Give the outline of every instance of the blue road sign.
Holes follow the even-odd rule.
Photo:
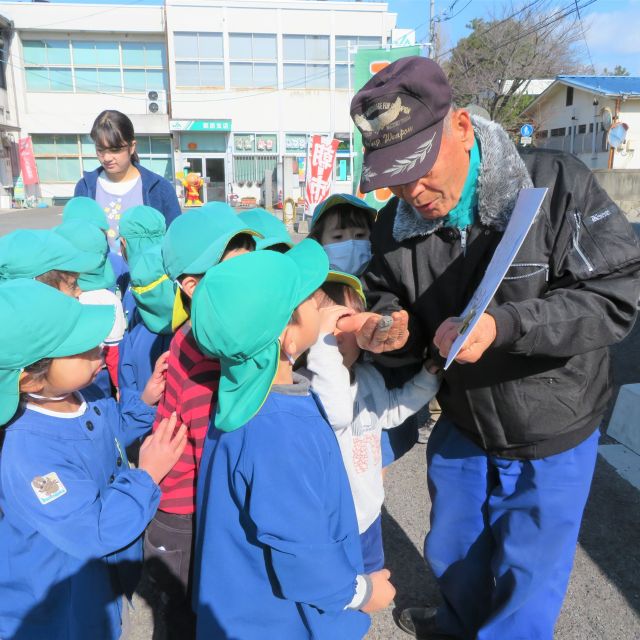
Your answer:
[[[522,136],[527,137],[531,137],[533,133],[534,129],[533,125],[529,124],[525,124],[521,126],[520,132]]]

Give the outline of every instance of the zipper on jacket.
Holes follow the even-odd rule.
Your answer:
[[[462,227],[464,228],[460,228],[460,235],[461,247],[463,255],[464,256],[466,257],[467,239],[467,227]]]
[[[573,215],[576,223],[576,229],[573,240],[573,246],[576,251],[586,265],[588,271],[590,272],[594,271],[594,267],[584,252],[580,244],[581,224],[581,217],[579,211],[574,211]]]

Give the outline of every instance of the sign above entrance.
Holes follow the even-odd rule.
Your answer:
[[[232,121],[229,119],[223,119],[219,120],[170,120],[170,130],[175,131],[231,131],[231,127]]]

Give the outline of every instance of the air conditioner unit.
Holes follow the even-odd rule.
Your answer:
[[[146,112],[149,114],[167,114],[167,96],[165,90],[149,90],[147,93],[147,107]]]

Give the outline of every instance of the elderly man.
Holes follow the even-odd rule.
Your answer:
[[[457,638],[487,640],[551,640],[570,574],[579,528],[595,465],[600,422],[610,394],[608,346],[621,340],[633,326],[639,294],[640,248],[626,217],[599,186],[590,171],[571,154],[533,149],[519,152],[501,127],[452,106],[451,90],[441,68],[431,60],[413,57],[399,60],[379,72],[353,97],[351,115],[362,134],[365,149],[361,185],[363,193],[388,186],[395,196],[381,211],[372,233],[373,257],[365,279],[373,311],[392,313],[395,320],[390,335],[379,335],[372,318],[358,333],[360,345],[378,353],[380,361],[391,367],[405,366],[429,356],[446,356],[461,326],[458,318],[480,281],[505,228],[520,190],[532,186],[549,188],[540,213],[488,309],[445,375],[438,398],[444,411],[427,444],[428,485],[432,503],[431,526],[425,542],[425,555],[440,585],[443,602],[439,609],[407,609],[400,615],[400,627],[420,638]]]

